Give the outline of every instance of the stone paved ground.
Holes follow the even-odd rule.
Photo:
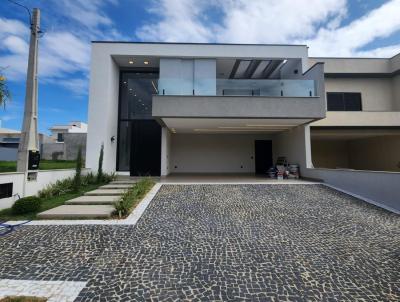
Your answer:
[[[207,301],[215,300],[286,301],[400,301],[400,217],[320,185],[164,185],[136,226],[26,226],[0,239],[0,278],[42,280],[89,281],[75,301],[128,301],[139,300],[169,301],[180,300]]]

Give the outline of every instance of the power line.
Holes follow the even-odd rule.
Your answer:
[[[32,16],[29,8],[13,0],[7,0],[10,2],[21,7],[22,7],[28,12],[29,16],[29,22],[32,27]]]

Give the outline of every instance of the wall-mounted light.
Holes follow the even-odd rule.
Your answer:
[[[115,136],[112,136],[110,139],[112,144],[113,143],[115,142]]]
[[[133,64],[134,62],[132,58],[130,58],[128,62],[130,63],[128,64]]]
[[[146,65],[150,64],[149,63],[149,61],[145,60],[144,63]]]

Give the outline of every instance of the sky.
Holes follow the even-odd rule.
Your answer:
[[[65,124],[71,121],[87,121],[88,93],[91,40],[113,41],[148,41],[181,42],[304,44],[309,46],[309,56],[362,57],[391,57],[400,52],[400,0],[217,0],[13,0],[30,8],[40,8],[42,37],[39,42],[39,132],[46,133],[53,124]],[[4,108],[0,108],[1,127],[20,130],[22,123],[29,38],[29,19],[27,11],[7,0],[0,0],[0,72],[6,76],[13,99]]]

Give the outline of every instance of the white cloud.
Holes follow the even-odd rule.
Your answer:
[[[10,51],[15,53],[18,54],[26,55],[28,52],[29,46],[27,42],[23,39],[22,38],[17,36],[11,35],[3,39],[3,43],[4,47]]]
[[[186,42],[208,42],[213,38],[211,24],[203,24],[203,11],[210,6],[203,0],[188,0],[184,1],[180,0],[162,0],[160,1],[154,1],[149,11],[154,14],[159,18],[159,21],[151,24],[147,24],[140,28],[135,34],[143,41],[151,41]]]
[[[385,38],[400,30],[400,0],[393,0],[370,12],[361,18],[352,22],[348,25],[332,30],[324,28],[319,30],[315,38],[305,41],[310,47],[310,51],[311,55],[340,56],[362,55],[368,53],[372,54],[374,51],[364,52],[358,50],[378,38]],[[388,49],[393,49],[393,45],[385,48],[385,53],[389,53]],[[378,50],[377,53],[384,53]]]
[[[282,43],[293,44],[298,43],[310,45],[310,55],[335,56],[361,56],[378,54],[386,56],[391,56],[399,52],[397,45],[392,45],[367,51],[360,50],[377,39],[387,37],[400,30],[400,0],[392,0],[373,10],[361,18],[343,26],[343,21],[347,16],[347,0],[279,0],[216,0],[212,1],[196,0],[155,0],[148,12],[156,16],[155,21],[150,21],[136,31],[136,36],[140,39],[146,41],[208,42],[245,43]],[[219,15],[213,21],[206,17],[212,10]]]
[[[25,24],[17,20],[8,19],[0,17],[0,39],[1,39],[8,35],[27,36],[29,33],[29,28],[27,28]]]
[[[44,83],[52,83],[61,85],[80,95],[87,93],[87,75],[90,63],[90,41],[98,39],[123,39],[122,35],[117,31],[112,21],[104,12],[104,7],[108,4],[116,4],[116,0],[83,0],[79,1],[63,0],[54,0],[47,2],[49,8],[43,11],[42,18],[46,18],[45,24],[52,24],[51,28],[42,27],[45,32],[39,41],[39,79]],[[29,35],[30,31],[28,25],[14,19],[0,18],[0,66],[5,67],[4,72],[10,81],[19,81],[25,79],[27,67],[27,55],[29,47]]]
[[[64,80],[60,83],[59,84],[72,91],[77,95],[83,95],[87,94],[88,88],[88,83],[87,79],[77,78],[69,78]]]
[[[278,1],[270,0],[237,0],[235,1],[224,2],[223,9],[225,13],[222,27],[217,36],[217,40],[225,42],[252,43],[289,43],[295,38],[306,38],[311,36],[315,33],[318,26],[322,23],[330,20],[335,16],[341,16],[345,14],[346,10],[346,0],[298,0],[294,1],[290,0],[282,0]]]

